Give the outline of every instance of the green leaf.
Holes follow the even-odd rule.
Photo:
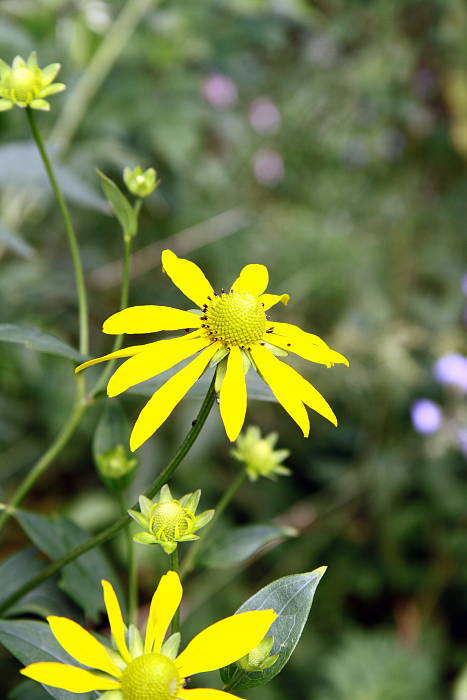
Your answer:
[[[122,227],[125,239],[133,237],[137,231],[137,217],[133,208],[127,199],[115,183],[102,172],[97,170],[100,177],[103,191],[110,204],[115,215],[119,221]]]
[[[21,344],[30,349],[67,358],[76,361],[81,362],[85,359],[78,351],[55,336],[43,332],[39,330],[18,325],[8,324],[0,324],[0,341]]]
[[[21,257],[27,259],[31,259],[34,257],[35,253],[34,249],[20,236],[17,233],[10,230],[0,221],[0,244],[4,245],[9,249]]]
[[[80,666],[77,662],[65,652],[55,639],[48,624],[41,622],[25,620],[13,621],[0,620],[0,642],[24,665],[39,662],[60,662]],[[96,697],[94,693],[72,693],[59,689],[43,686],[47,692],[57,700],[92,700]]]
[[[271,666],[263,671],[251,672],[244,671],[234,663],[220,670],[222,681],[229,690],[233,688],[237,691],[266,684],[282,670],[293,652],[299,640],[308,617],[316,589],[326,569],[321,567],[311,572],[287,576],[276,580],[259,591],[245,602],[236,612],[274,608],[278,616],[266,635],[273,636],[274,640],[270,655],[278,655],[277,661]]]
[[[271,524],[258,524],[239,527],[231,530],[217,538],[206,549],[200,560],[201,565],[211,568],[226,568],[238,565],[250,558],[264,546],[272,543],[279,544],[286,537],[296,536],[297,532],[291,528],[269,523]]]
[[[124,601],[116,575],[100,548],[94,548],[63,568],[60,586],[85,612],[93,621],[97,620],[100,612],[104,609],[101,579],[106,579],[110,581],[118,594],[122,606]],[[23,510],[17,510],[14,515],[26,533],[33,543],[53,560],[59,558],[75,547],[88,539],[89,534],[72,522],[62,518],[50,518],[31,513]]]
[[[25,680],[19,683],[7,696],[8,700],[49,700],[49,694],[45,691],[41,685],[34,681],[25,679]]]

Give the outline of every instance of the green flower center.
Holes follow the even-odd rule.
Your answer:
[[[163,541],[175,541],[187,533],[194,520],[193,515],[186,509],[181,506],[176,500],[165,503],[159,503],[153,506],[150,519],[150,529],[157,538]]]
[[[206,332],[213,340],[217,340],[228,346],[235,346],[246,347],[261,340],[266,330],[266,316],[263,305],[257,297],[247,292],[235,292],[223,293],[217,296],[204,307],[203,326]]]
[[[121,680],[121,692],[124,700],[168,700],[176,698],[181,685],[181,681],[175,664],[167,657],[159,653],[144,654],[134,660],[124,669]]]
[[[32,100],[39,93],[39,87],[37,78],[33,71],[27,68],[19,67],[12,70],[9,79],[9,86],[12,98],[17,101],[22,102],[27,102]]]

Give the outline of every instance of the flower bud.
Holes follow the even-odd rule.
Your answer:
[[[26,62],[20,55],[15,57],[11,66],[0,59],[0,111],[6,111],[16,105],[22,108],[28,107],[35,109],[46,111],[50,110],[50,105],[44,98],[64,90],[66,86],[61,83],[52,83],[61,67],[59,63],[51,64],[41,70],[38,65],[36,53],[32,52]]]
[[[274,642],[274,637],[270,636],[262,640],[259,645],[245,656],[237,661],[237,665],[243,670],[249,672],[255,672],[264,670],[270,667],[276,662],[278,655],[269,655]]]
[[[123,178],[125,183],[129,191],[133,194],[139,197],[147,197],[157,188],[161,181],[156,179],[157,175],[156,171],[152,167],[143,172],[142,167],[138,166],[132,170],[128,167],[124,167]]]
[[[107,403],[97,426],[93,442],[93,453],[96,470],[107,488],[118,493],[128,487],[131,482],[138,464],[138,460],[130,451],[128,446],[129,434],[129,426],[124,412],[119,403],[117,401]]]
[[[274,450],[278,437],[277,433],[272,433],[262,438],[259,428],[255,426],[249,426],[246,431],[239,436],[236,442],[235,449],[231,451],[231,455],[239,461],[244,463],[248,477],[252,481],[256,481],[259,477],[263,476],[274,480],[277,475],[288,475],[292,472],[280,463],[289,456],[290,452],[286,449],[278,450]]]
[[[128,455],[124,445],[119,444],[104,453],[98,454],[95,457],[97,470],[102,480],[106,485],[110,489],[117,492],[123,490],[130,484],[133,477],[133,473],[137,465],[137,459]]]

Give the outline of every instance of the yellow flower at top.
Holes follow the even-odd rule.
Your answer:
[[[63,83],[52,83],[60,69],[60,63],[52,63],[41,70],[38,65],[36,52],[32,52],[26,62],[21,56],[15,56],[11,67],[0,58],[0,111],[6,111],[16,105],[22,108],[28,107],[49,112],[51,106],[44,98],[62,91],[67,87]]]
[[[153,305],[129,307],[109,317],[103,325],[103,332],[110,334],[136,334],[185,329],[186,335],[126,348],[84,363],[76,368],[77,372],[93,364],[115,358],[130,358],[117,369],[108,382],[107,393],[112,397],[139,383],[149,379],[195,355],[193,359],[163,384],[153,395],[141,411],[131,434],[130,446],[133,451],[141,446],[160,426],[207,368],[216,364],[216,388],[219,392],[220,413],[229,439],[235,441],[244,423],[247,404],[246,373],[252,366],[269,386],[278,401],[301,428],[305,438],[309,435],[310,424],[305,406],[309,406],[337,426],[337,420],[330,406],[319,392],[294,369],[275,356],[294,353],[310,361],[330,367],[336,363],[349,364],[345,357],[332,349],[318,336],[305,332],[293,324],[271,321],[266,312],[278,302],[288,303],[290,296],[265,293],[268,283],[268,271],[264,265],[251,264],[244,267],[228,292],[216,293],[199,267],[191,261],[179,258],[170,249],[162,252],[163,269],[177,287],[201,309],[201,313]]]
[[[182,597],[182,587],[177,572],[169,571],[161,579],[152,599],[144,641],[134,624],[126,629],[116,594],[108,581],[102,581],[105,602],[115,649],[100,642],[77,623],[67,618],[50,616],[48,620],[53,635],[62,648],[81,665],[93,670],[56,662],[40,662],[31,664],[20,671],[24,676],[49,686],[75,693],[102,691],[101,700],[231,700],[238,697],[226,692],[207,688],[185,689],[185,679],[195,674],[219,669],[240,659],[258,646],[277,616],[274,610],[249,611],[225,618],[210,626],[195,636],[179,655],[180,634],[171,635],[164,644],[164,638]]]

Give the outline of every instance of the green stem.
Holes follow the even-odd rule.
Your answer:
[[[93,548],[105,542],[115,535],[128,523],[129,515],[122,515],[119,519],[96,535],[90,538],[70,551],[62,557],[53,562],[30,580],[17,589],[15,593],[8,597],[0,607],[0,614],[7,609],[15,602],[28,592],[59,571],[66,565]],[[202,428],[209,414],[215,399],[214,378],[213,379],[198,414],[190,430],[172,458],[161,473],[154,481],[144,494],[148,498],[152,499],[159,490],[168,480],[191,448]],[[132,506],[133,510],[139,508],[137,503]]]
[[[130,623],[136,623],[138,604],[137,570],[136,549],[133,542],[131,528],[131,521],[128,520],[125,528],[125,532],[127,543],[127,571],[128,593],[128,618]],[[118,499],[122,517],[127,517],[127,506],[122,492],[118,492]]]
[[[183,563],[181,573],[183,577],[193,570],[196,564],[197,558],[209,535],[217,521],[237,492],[244,480],[246,475],[246,470],[242,469],[237,475],[223,495],[220,499],[215,507],[215,512],[213,517],[207,526],[203,529],[203,533],[200,539],[195,542],[191,547]]]
[[[64,222],[69,243],[74,270],[78,299],[79,309],[80,349],[81,354],[87,355],[89,350],[88,319],[88,303],[83,270],[77,238],[67,206],[48,156],[37,124],[34,112],[29,106],[25,110],[28,119],[32,134],[42,159],[49,181],[58,203]]]
[[[81,399],[75,405],[67,421],[64,425],[54,441],[43,455],[34,465],[20,485],[14,494],[10,502],[5,508],[4,512],[0,516],[0,530],[2,529],[9,518],[14,512],[15,507],[19,505],[32,487],[39,478],[45,471],[66,444],[74,432],[87,406]]]
[[[179,561],[178,548],[177,546],[173,553],[170,554],[170,570],[179,573]],[[172,619],[171,630],[172,634],[176,633],[180,631],[180,610],[178,607]]]

